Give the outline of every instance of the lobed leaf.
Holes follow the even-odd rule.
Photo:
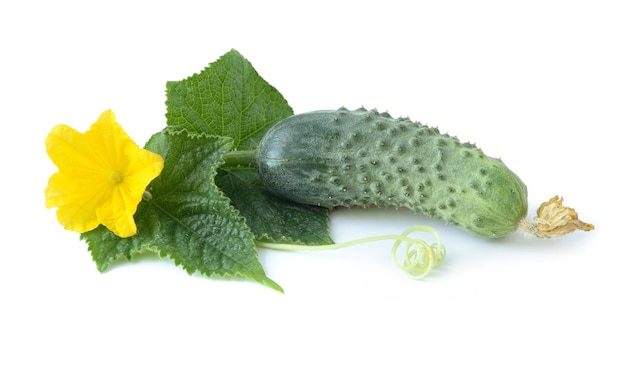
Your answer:
[[[236,51],[231,50],[199,73],[181,81],[171,81],[166,84],[167,100],[167,111],[166,116],[168,125],[179,126],[191,132],[231,137],[235,149],[249,150],[255,149],[264,132],[277,121],[293,114],[291,107],[280,93],[262,78],[258,74],[249,61]]]
[[[169,257],[190,273],[199,272],[211,277],[248,278],[280,291],[281,287],[267,277],[258,259],[253,235],[243,219],[215,184],[214,179],[218,168],[223,162],[222,156],[233,147],[231,139],[209,135],[190,134],[186,131],[175,131],[170,128],[154,135],[147,144],[145,148],[161,155],[165,161],[163,172],[147,187],[148,194],[140,204],[135,217],[138,229],[137,235],[123,240],[102,227],[82,235],[87,242],[93,258],[102,272],[112,263],[122,258],[131,259],[134,254],[156,250],[160,255]]]

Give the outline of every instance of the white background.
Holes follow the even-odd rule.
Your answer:
[[[414,388],[549,389],[564,388],[626,389],[624,300],[626,296],[624,241],[623,140],[626,101],[625,16],[617,1],[433,1],[321,2],[267,1],[151,1],[36,1],[4,2],[0,7],[1,187],[3,256],[0,262],[0,389],[115,389],[160,388],[199,389]],[[448,249],[447,262],[424,281],[412,281],[392,264],[389,241],[334,252],[296,253],[260,250],[260,259],[268,275],[285,289],[284,295],[252,282],[219,280],[189,275],[171,262],[148,257],[99,274],[77,233],[64,231],[44,204],[44,187],[55,169],[46,155],[43,140],[53,125],[65,123],[83,132],[109,107],[127,132],[140,144],[165,126],[165,81],[188,77],[233,48],[245,56],[268,82],[281,91],[295,111],[364,106],[421,121],[479,146],[489,155],[500,157],[527,183],[531,210],[556,193],[597,229],[554,240],[526,239],[520,233],[498,241],[476,239],[459,230],[402,210],[351,210],[332,213],[332,237],[338,242],[371,235],[399,233],[411,225],[427,224],[438,229]]]

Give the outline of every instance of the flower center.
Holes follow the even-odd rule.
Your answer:
[[[119,184],[123,181],[123,177],[117,172],[116,171],[112,171],[109,175],[109,180],[115,185]]]

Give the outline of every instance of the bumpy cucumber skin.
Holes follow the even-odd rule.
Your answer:
[[[478,237],[502,237],[516,230],[518,222],[527,214],[527,190],[525,185],[501,160],[487,156],[473,144],[462,143],[455,137],[440,133],[437,129],[403,118],[394,119],[385,113],[363,109],[352,111],[343,108],[338,110],[318,111],[291,116],[275,124],[262,139],[256,155],[256,164],[261,180],[270,191],[297,202],[328,207],[405,207],[445,221],[468,231]]]

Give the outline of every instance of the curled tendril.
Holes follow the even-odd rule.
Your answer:
[[[312,246],[292,244],[287,244],[263,242],[258,241],[257,245],[265,248],[283,250],[303,250],[307,251],[318,250],[328,250],[339,249],[372,242],[386,240],[395,240],[391,253],[393,260],[397,267],[401,269],[411,277],[415,279],[421,279],[428,275],[434,268],[440,266],[443,262],[446,255],[446,251],[439,235],[434,229],[424,226],[415,226],[408,229],[399,235],[384,235],[365,238],[336,244]],[[433,234],[438,242],[430,244],[421,239],[410,237],[414,232],[425,232]],[[399,261],[397,255],[399,250],[404,243],[403,261]]]
[[[392,248],[392,257],[397,267],[403,270],[411,277],[415,279],[421,279],[428,275],[432,269],[441,265],[446,257],[446,250],[442,243],[439,235],[434,229],[423,226],[415,226],[404,231],[395,242]],[[436,238],[437,242],[430,244],[423,240],[410,237],[413,232],[428,232],[433,234]],[[399,262],[397,256],[398,251],[404,242],[403,262]]]

